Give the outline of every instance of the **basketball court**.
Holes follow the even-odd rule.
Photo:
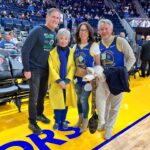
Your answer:
[[[111,149],[112,150],[127,150],[131,149],[134,150],[140,149],[140,147],[144,141],[147,142],[146,146],[140,150],[146,150],[150,149],[150,145],[148,145],[148,140],[146,140],[150,138],[149,130],[150,112],[150,77],[146,78],[141,78],[137,76],[136,80],[131,76],[130,84],[131,92],[129,93],[125,93],[118,118],[115,127],[113,131],[113,137],[109,140],[105,141],[103,138],[104,132],[98,132],[98,130],[95,134],[91,134],[88,130],[84,133],[80,135],[78,128],[73,128],[73,126],[76,122],[78,118],[77,109],[70,108],[67,117],[68,122],[69,120],[69,126],[68,130],[62,131],[54,131],[52,127],[54,122],[53,114],[49,106],[49,101],[50,100],[46,99],[45,104],[45,114],[50,118],[51,122],[50,124],[45,124],[38,122],[43,131],[43,134],[39,136],[32,133],[28,128],[28,108],[26,100],[22,102],[22,106],[20,114],[19,113],[13,102],[0,106],[0,150],[23,150],[50,150],[48,149],[57,150],[93,150],[102,149],[107,150]],[[136,146],[129,144],[132,143],[137,143],[138,140],[139,147],[135,144]],[[144,134],[144,138],[139,139],[139,136]],[[131,135],[132,138],[130,138],[130,133]],[[138,127],[143,127],[142,129]],[[134,133],[141,133],[137,134]]]

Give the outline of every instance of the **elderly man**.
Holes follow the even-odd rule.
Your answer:
[[[16,48],[16,44],[10,40],[12,39],[10,35],[9,34],[7,35],[6,33],[5,38],[4,40],[0,42],[0,47],[7,49],[10,48],[11,49],[15,49]]]
[[[99,43],[99,45],[101,53],[101,62],[103,67],[108,69],[108,71],[112,69],[109,68],[117,68],[121,67],[124,68],[124,65],[127,69],[127,71],[126,72],[130,70],[132,66],[135,62],[135,57],[132,49],[128,43],[125,39],[120,37],[116,37],[112,35],[113,29],[113,25],[111,21],[107,19],[101,19],[98,24],[98,32],[101,36],[102,40]],[[111,136],[114,125],[116,121],[117,117],[120,107],[122,101],[123,93],[123,92],[118,93],[120,94],[112,94],[111,90],[109,94],[107,92],[106,97],[107,98],[103,100],[99,98],[99,101],[96,103],[98,111],[100,122],[100,126],[99,124],[98,130],[102,130],[105,129],[105,133],[104,137],[105,139],[109,139]],[[115,74],[113,77],[116,79]]]
[[[11,42],[12,39],[10,35],[8,33],[7,35],[6,33],[5,38],[4,40],[0,42],[0,47],[4,49],[10,53],[11,54],[16,54],[17,53],[17,49],[16,45],[12,40]]]

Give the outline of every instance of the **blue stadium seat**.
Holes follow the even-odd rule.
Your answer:
[[[8,57],[9,57],[8,53],[2,50],[0,50],[0,102],[4,102],[9,101],[16,98],[16,94],[18,90],[18,88],[14,83],[12,78],[10,66]]]
[[[21,20],[19,19],[14,18],[14,27],[21,30],[23,28]]]
[[[22,22],[23,30],[28,31],[30,30],[31,26],[30,22],[27,20],[22,20]]]
[[[4,25],[4,29],[12,30],[13,28],[13,19],[9,18],[2,18],[1,21],[3,27]]]

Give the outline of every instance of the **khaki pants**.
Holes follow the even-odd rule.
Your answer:
[[[96,92],[96,106],[98,113],[98,115],[100,122],[101,125],[105,124],[105,127],[108,128],[113,128],[117,118],[120,107],[122,101],[123,93],[121,93],[117,95],[115,95],[111,94],[109,90],[106,82],[100,82],[102,83],[98,83],[98,86]]]
[[[118,113],[120,109],[121,104],[123,96],[123,93],[121,93],[117,95],[110,94],[106,102],[105,118],[105,127],[108,128],[113,128],[115,124],[118,114]]]

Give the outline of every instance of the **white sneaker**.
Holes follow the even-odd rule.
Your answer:
[[[104,139],[108,140],[109,139],[111,138],[112,132],[112,128],[106,128],[105,135],[104,134]]]

